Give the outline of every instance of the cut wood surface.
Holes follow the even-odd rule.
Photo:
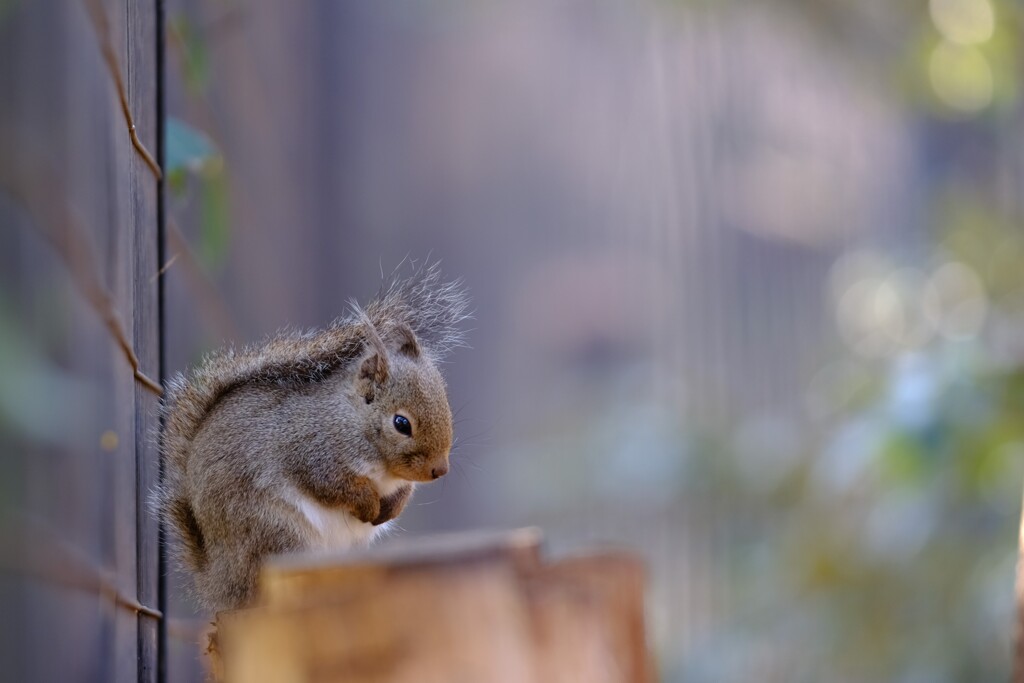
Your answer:
[[[601,553],[570,558],[540,568],[526,580],[527,593],[536,630],[535,645],[538,651],[538,681],[586,681],[614,683],[653,680],[646,650],[644,620],[644,599],[645,571],[641,562],[627,554]]]
[[[297,555],[271,560],[262,575],[260,604],[255,608],[219,614],[211,656],[215,680],[231,683],[287,682],[416,683],[574,681],[601,683],[645,683],[653,679],[644,640],[643,601],[644,571],[641,562],[625,554],[605,553],[576,557],[547,565],[541,559],[539,533],[532,529],[496,534],[471,533],[436,536],[341,556]]]

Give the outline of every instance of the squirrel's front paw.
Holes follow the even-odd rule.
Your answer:
[[[381,501],[371,481],[365,477],[357,477],[351,482],[352,486],[347,503],[347,507],[354,516],[362,522],[370,523],[377,519],[381,511]]]
[[[404,508],[410,497],[413,489],[412,485],[408,484],[401,487],[392,494],[380,500],[380,513],[372,522],[375,527],[398,517]]]

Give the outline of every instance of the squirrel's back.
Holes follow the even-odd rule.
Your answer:
[[[393,328],[404,325],[414,332],[424,352],[435,362],[440,361],[451,349],[464,344],[465,333],[460,326],[468,318],[468,297],[460,282],[443,282],[438,264],[415,268],[408,278],[393,277],[369,305],[337,320],[324,330],[301,332],[283,332],[260,343],[237,350],[231,348],[208,355],[190,374],[179,374],[168,383],[162,410],[164,420],[160,443],[165,466],[163,485],[154,495],[155,507],[165,523],[172,527],[178,540],[175,553],[180,563],[194,572],[203,572],[207,563],[205,541],[190,500],[185,478],[193,441],[211,410],[225,397],[241,387],[257,385],[286,387],[320,381],[333,370],[357,358],[369,340],[365,325],[372,324],[377,334],[384,336]]]

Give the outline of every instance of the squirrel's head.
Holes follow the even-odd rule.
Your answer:
[[[356,394],[360,397],[369,416],[366,436],[381,455],[388,473],[398,478],[413,481],[431,481],[447,473],[453,431],[451,414],[444,381],[434,361],[421,347],[412,330],[403,325],[395,326],[383,339],[367,324],[369,343],[358,364],[355,379]]]

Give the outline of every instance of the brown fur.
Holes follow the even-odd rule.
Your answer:
[[[261,561],[270,554],[302,549],[310,545],[311,525],[291,501],[296,491],[327,507],[347,509],[358,520],[379,525],[400,515],[416,483],[444,475],[452,440],[452,417],[438,363],[454,347],[464,343],[460,326],[467,316],[467,299],[459,283],[442,283],[437,265],[416,270],[409,279],[393,280],[372,303],[318,332],[283,333],[258,345],[213,354],[189,375],[179,375],[171,382],[165,404],[161,448],[165,464],[164,486],[154,495],[156,509],[177,537],[176,556],[180,565],[194,576],[196,596],[204,606],[214,609],[236,608],[251,601]],[[382,499],[373,477],[410,481]],[[412,436],[401,435],[391,423],[396,412],[410,419]]]

